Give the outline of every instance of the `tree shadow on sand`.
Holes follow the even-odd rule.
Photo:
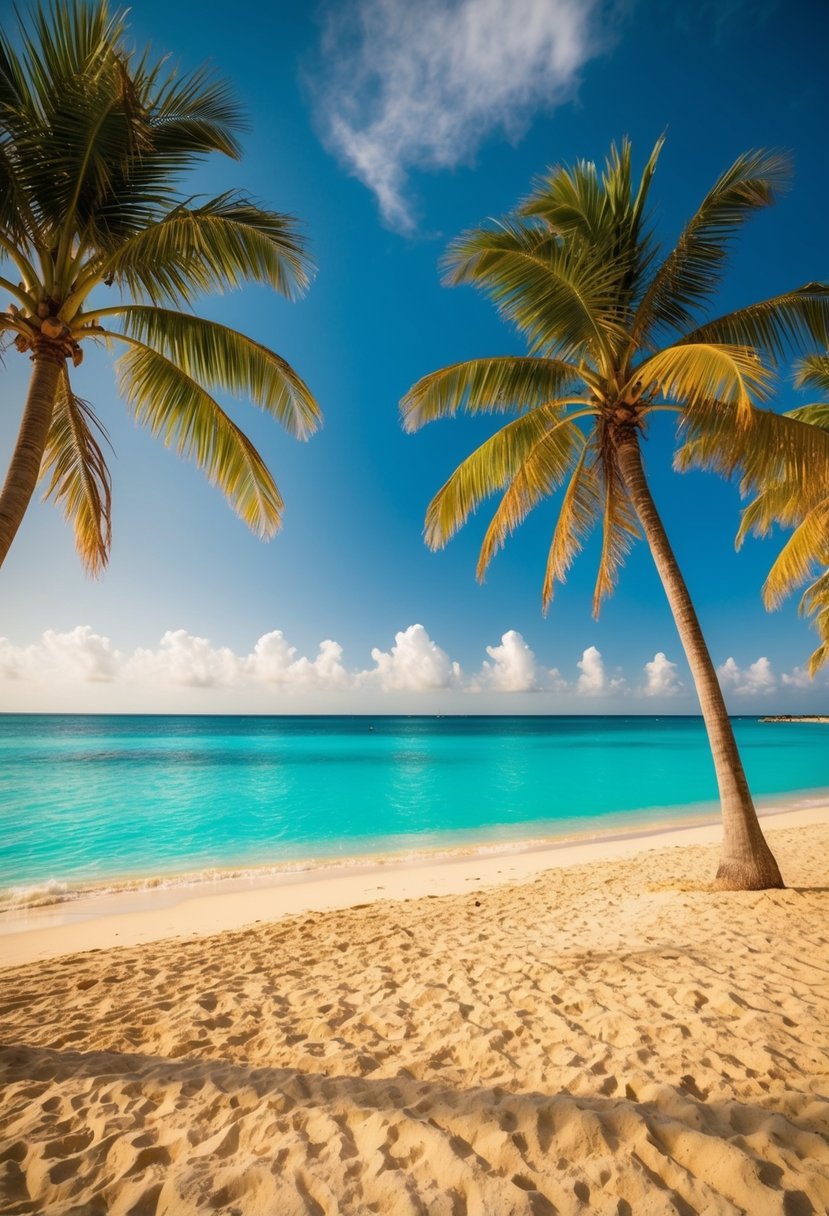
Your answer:
[[[113,1210],[139,1216],[165,1211],[247,1213],[261,1208],[281,1213],[415,1213],[457,1216],[478,1210],[551,1216],[578,1212],[630,1216],[643,1210],[691,1216],[713,1210],[807,1216],[827,1210],[829,1192],[829,1102],[814,1095],[782,1090],[755,1103],[726,1100],[706,1102],[690,1076],[673,1085],[627,1086],[624,1097],[513,1091],[501,1086],[461,1089],[434,1079],[421,1080],[404,1070],[391,1077],[335,1075],[209,1059],[59,1050],[21,1045],[0,1049],[0,1081],[6,1094],[0,1132],[0,1209],[9,1216],[59,1211],[64,1216],[100,1216]]]

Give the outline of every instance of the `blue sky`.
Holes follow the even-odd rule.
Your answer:
[[[544,619],[539,587],[555,507],[542,507],[495,561],[485,585],[475,583],[474,561],[486,519],[483,512],[440,554],[428,552],[420,534],[427,501],[463,456],[492,429],[487,419],[446,421],[409,437],[400,430],[396,403],[416,379],[439,366],[473,356],[521,351],[520,343],[474,291],[442,287],[437,262],[457,232],[509,209],[550,163],[602,158],[612,140],[629,134],[640,164],[662,131],[669,135],[652,192],[656,230],[669,242],[717,175],[746,147],[780,147],[794,153],[792,190],[743,234],[719,302],[721,311],[829,275],[825,230],[827,97],[825,63],[829,16],[822,2],[701,4],[651,0],[604,5],[583,0],[421,0],[262,6],[230,21],[226,4],[139,0],[131,9],[132,36],[190,68],[208,58],[235,86],[251,122],[242,163],[214,160],[193,179],[192,191],[243,187],[270,205],[301,217],[319,271],[307,298],[292,304],[256,288],[203,302],[203,314],[231,323],[287,356],[313,389],[325,414],[325,428],[304,445],[243,403],[228,406],[266,456],[287,502],[283,531],[267,546],[250,536],[209,484],[129,421],[104,355],[87,356],[75,388],[96,404],[114,442],[114,543],[110,569],[97,583],[85,578],[61,514],[50,504],[34,504],[0,575],[0,702],[6,709],[360,712],[695,712],[689,675],[647,549],[638,545],[598,623],[589,614],[596,551],[590,546]],[[671,473],[672,436],[667,422],[653,429],[646,453],[649,476],[719,666],[733,712],[829,710],[829,679],[806,686],[798,670],[813,647],[813,635],[791,604],[768,616],[758,593],[776,546],[754,541],[734,555],[739,495],[711,476]],[[29,364],[13,351],[5,358],[0,453],[11,448],[25,392]],[[795,400],[783,386],[780,407]]]

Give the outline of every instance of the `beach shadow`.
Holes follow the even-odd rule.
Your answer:
[[[640,1095],[630,1082],[616,1096],[513,1090],[500,1085],[463,1088],[401,1072],[392,1076],[342,1075],[249,1065],[223,1059],[59,1050],[21,1045],[0,1048],[0,1082],[8,1098],[5,1119],[0,1120],[0,1210],[8,1214],[51,1211],[103,1214],[119,1189],[142,1183],[134,1211],[153,1216],[162,1187],[203,1187],[207,1210],[244,1212],[267,1197],[277,1205],[285,1186],[311,1216],[331,1210],[320,1202],[323,1184],[343,1200],[342,1212],[391,1211],[377,1195],[408,1195],[407,1211],[430,1212],[428,1197],[444,1190],[457,1213],[467,1212],[467,1199],[487,1210],[550,1216],[575,1209],[609,1211],[612,1196],[619,1216],[629,1216],[656,1200],[683,1216],[697,1216],[739,1178],[747,1211],[809,1216],[822,1210],[815,1202],[829,1184],[829,1105],[812,1094],[771,1093],[758,1102],[708,1100],[690,1075],[675,1085],[647,1086]]]

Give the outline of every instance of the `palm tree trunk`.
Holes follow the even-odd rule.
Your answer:
[[[784,885],[776,862],[762,834],[716,673],[689,594],[652,496],[644,472],[637,428],[628,425],[615,428],[613,439],[620,471],[650,548],[658,572],[665,590],[695,684],[711,748],[719,790],[724,829],[723,848],[715,882],[720,888],[736,890],[778,888]]]
[[[51,422],[64,356],[40,350],[33,355],[33,370],[26,403],[16,444],[0,496],[0,566],[3,563],[20,526],[38,481],[42,459]]]

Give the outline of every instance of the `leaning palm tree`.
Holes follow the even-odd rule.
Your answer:
[[[233,329],[200,318],[189,310],[198,296],[251,281],[265,284],[290,297],[307,286],[309,265],[293,218],[260,207],[239,192],[199,199],[181,193],[181,175],[213,151],[237,158],[241,115],[227,87],[203,68],[183,76],[126,47],[124,14],[109,14],[105,0],[56,2],[22,23],[16,45],[0,34],[0,286],[12,300],[0,319],[0,341],[31,357],[32,373],[19,433],[0,498],[0,564],[5,559],[40,477],[73,526],[79,553],[90,572],[99,572],[107,562],[111,537],[111,486],[105,456],[106,434],[92,407],[73,390],[72,373],[90,342],[121,353],[116,365],[122,394],[137,421],[198,465],[223,492],[233,508],[257,535],[270,536],[279,526],[283,500],[259,453],[211,394],[218,389],[246,396],[301,438],[319,425],[319,409],[305,384],[282,357]]]
[[[673,411],[690,427],[725,429],[732,449],[753,424],[754,405],[770,391],[771,372],[759,352],[774,360],[786,346],[825,330],[829,316],[829,287],[811,284],[715,320],[701,319],[717,288],[732,237],[750,214],[771,203],[788,174],[785,157],[760,151],[743,154],[708,193],[671,252],[662,258],[646,225],[647,197],[661,147],[659,140],[637,184],[633,183],[630,144],[612,148],[602,175],[591,162],[550,170],[513,215],[464,234],[449,248],[448,282],[473,284],[486,292],[529,344],[528,355],[476,359],[439,370],[420,380],[402,400],[403,424],[408,431],[461,410],[473,413],[516,411],[518,415],[468,456],[434,497],[427,511],[425,537],[431,547],[442,547],[489,495],[502,495],[484,537],[478,564],[479,578],[508,536],[541,501],[565,485],[542,584],[545,609],[592,528],[601,523],[603,535],[593,610],[613,588],[629,546],[641,528],[654,557],[696,685],[712,749],[724,822],[724,844],[716,882],[727,889],[758,889],[783,885],[778,867],[762,835],[718,681],[690,597],[650,491],[642,460],[641,438],[656,411]]]

